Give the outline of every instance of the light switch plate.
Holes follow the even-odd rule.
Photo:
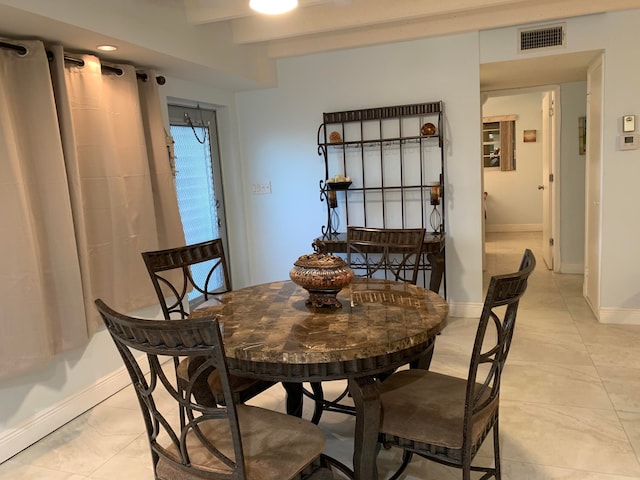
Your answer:
[[[634,132],[635,130],[635,115],[627,115],[623,116],[623,132]]]

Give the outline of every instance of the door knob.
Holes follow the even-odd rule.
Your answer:
[[[544,190],[545,186],[544,188],[544,185],[538,185],[538,190]]]

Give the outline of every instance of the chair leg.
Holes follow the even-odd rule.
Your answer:
[[[398,470],[388,479],[391,480],[397,480],[407,467],[411,460],[414,453],[406,450],[403,450],[403,456],[402,463]]]
[[[319,422],[323,412],[324,408],[324,397],[323,390],[322,386],[320,382],[312,382],[311,386],[314,396],[314,402],[315,404],[314,409],[314,413],[311,422],[317,425]]]
[[[471,480],[472,462],[472,458],[471,451],[470,447],[466,446],[468,447],[463,447],[462,456],[462,480]]]
[[[500,450],[499,439],[499,422],[497,417],[493,426],[494,453],[494,466],[495,470],[494,475],[496,480],[501,480]]]

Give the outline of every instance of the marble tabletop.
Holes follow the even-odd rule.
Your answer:
[[[224,293],[192,312],[191,317],[219,316],[228,365],[231,373],[269,380],[282,381],[287,393],[287,412],[294,415],[302,415],[302,381],[318,382],[347,378],[356,416],[354,432],[353,474],[355,480],[377,480],[376,458],[380,403],[376,375],[415,361],[419,368],[432,351],[436,336],[445,326],[448,309],[446,301],[436,293],[418,286],[392,281],[355,278],[338,295],[342,308],[315,308],[305,304],[309,292],[289,280],[253,286]]]
[[[196,309],[190,317],[218,316],[222,329],[227,358],[255,362],[301,364],[340,362],[391,354],[428,341],[444,327],[448,309],[446,301],[438,295],[423,288],[404,283],[381,280],[356,278],[337,295],[343,308],[314,308],[305,304],[308,292],[291,281],[274,282],[232,291],[217,297],[216,304]]]

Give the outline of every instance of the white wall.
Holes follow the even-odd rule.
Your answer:
[[[299,255],[311,252],[311,241],[320,235],[326,214],[325,205],[321,203],[318,184],[324,176],[323,160],[317,154],[317,130],[325,112],[443,100],[446,120],[447,270],[449,300],[455,305],[476,307],[482,299],[480,173],[480,132],[478,126],[480,115],[478,47],[478,34],[459,35],[300,57],[279,61],[279,88],[239,93],[237,99],[239,131],[246,184],[271,180],[272,195],[247,195],[251,283],[258,283],[288,278],[288,272]]]
[[[640,234],[640,216],[637,197],[637,183],[640,178],[640,150],[624,151],[617,150],[617,136],[622,133],[621,117],[630,114],[640,115],[640,96],[638,92],[638,79],[640,75],[640,55],[630,55],[629,45],[635,45],[635,36],[640,25],[640,9],[607,15],[600,28],[607,33],[604,67],[604,112],[602,209],[603,213],[602,228],[602,250],[600,315],[601,321],[625,321],[640,323],[640,277],[638,241]]]
[[[586,115],[586,82],[565,83],[560,86],[561,112],[561,126],[559,176],[560,204],[560,272],[580,274],[584,272],[585,205],[585,155],[580,155],[578,148],[578,118]]]
[[[512,171],[502,171],[498,168],[484,168],[484,189],[488,194],[486,201],[486,231],[534,231],[542,229],[542,194],[536,187],[541,183],[542,171],[542,128],[541,105],[542,95],[541,91],[519,93],[514,91],[508,94],[496,96],[491,93],[482,108],[483,117],[506,115],[516,115],[515,138],[516,168]],[[523,130],[537,130],[537,142],[523,142]]]

